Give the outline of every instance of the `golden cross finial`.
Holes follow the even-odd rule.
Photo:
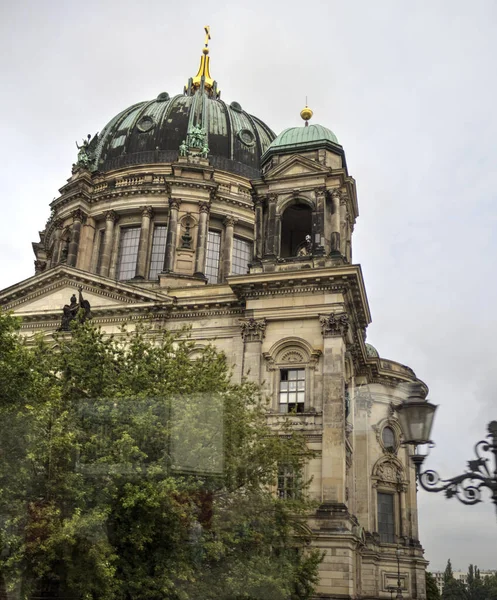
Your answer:
[[[210,39],[211,39],[210,32],[210,26],[205,26],[204,29],[206,34],[205,41],[205,48],[208,48],[208,44]]]

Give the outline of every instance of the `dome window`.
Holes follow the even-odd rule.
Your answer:
[[[140,120],[137,125],[137,129],[141,132],[147,132],[153,128],[154,124],[154,120],[149,116],[145,116],[140,119]]]
[[[253,146],[255,143],[255,137],[253,133],[249,130],[247,129],[242,129],[238,132],[237,136],[240,141],[245,145],[249,147]]]
[[[240,104],[238,102],[234,101],[230,104],[230,108],[235,111],[238,112],[242,112],[242,108]]]
[[[168,93],[166,92],[161,92],[157,97],[157,102],[164,102],[170,100],[170,97]]]

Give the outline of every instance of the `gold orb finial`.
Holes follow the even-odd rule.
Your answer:
[[[302,109],[300,113],[301,118],[305,121],[305,125],[307,126],[308,125],[308,121],[312,118],[313,114],[313,112],[306,104],[305,108]]]

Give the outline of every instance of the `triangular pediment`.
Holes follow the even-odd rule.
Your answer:
[[[330,171],[330,167],[325,167],[315,161],[299,155],[292,155],[276,166],[265,173],[264,178],[266,181],[279,179],[302,177],[321,175],[328,175]]]
[[[162,292],[149,290],[136,285],[113,280],[63,265],[54,268],[0,291],[0,306],[6,310],[12,310],[18,315],[38,313],[61,313],[64,305],[69,304],[72,294],[79,295],[78,290],[81,285],[83,298],[89,301],[92,310],[148,303],[165,305],[172,303],[172,299]]]

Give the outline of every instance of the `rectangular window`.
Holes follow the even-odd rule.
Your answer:
[[[118,258],[118,267],[117,271],[119,280],[126,280],[131,279],[135,276],[140,234],[140,227],[129,227],[121,229],[120,244]]]
[[[162,272],[164,265],[165,252],[166,248],[167,226],[165,225],[156,225],[154,228],[151,255],[149,278],[151,280],[157,279],[158,275]]]
[[[246,274],[248,271],[248,266],[252,258],[252,243],[235,237],[233,241],[232,263],[231,268],[231,273],[235,275],[238,274]]]
[[[377,496],[378,510],[378,532],[380,536],[380,541],[386,543],[395,543],[395,525],[394,494],[384,493],[378,492]]]
[[[281,369],[280,374],[279,400],[280,410],[281,413],[294,412],[300,413],[304,412],[305,394],[305,369]]]
[[[214,231],[209,231],[208,234],[206,254],[206,260],[205,275],[208,279],[208,283],[218,283],[219,277],[220,248],[221,244],[221,233]]]
[[[300,475],[292,465],[280,465],[278,469],[278,487],[277,491],[279,499],[296,499],[299,497],[301,490],[301,480]]]

